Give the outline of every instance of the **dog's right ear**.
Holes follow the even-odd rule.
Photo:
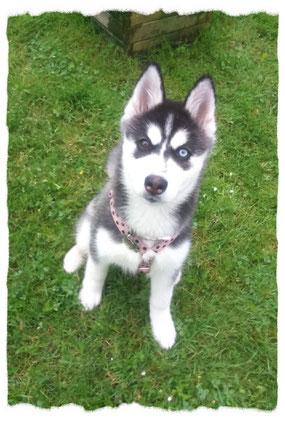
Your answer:
[[[157,64],[153,63],[148,66],[148,67],[142,74],[139,79],[137,83],[133,92],[132,96],[126,106],[122,120],[128,119],[145,112],[149,110],[164,101],[165,96],[163,82],[161,74],[160,69]]]

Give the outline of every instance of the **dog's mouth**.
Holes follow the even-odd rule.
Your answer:
[[[161,198],[158,196],[156,196],[144,195],[145,201],[146,199],[149,203],[153,204],[162,202],[161,201]]]

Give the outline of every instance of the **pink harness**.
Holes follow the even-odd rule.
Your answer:
[[[137,251],[142,255],[146,253],[149,249],[157,253],[161,251],[173,242],[177,237],[180,233],[176,233],[171,239],[167,240],[161,240],[156,241],[154,245],[150,248],[138,237],[133,235],[131,229],[127,225],[123,223],[122,219],[117,213],[115,206],[113,194],[113,190],[110,190],[109,194],[110,204],[110,209],[114,222],[119,230],[123,237],[123,241],[128,245],[128,247]],[[152,259],[148,261],[142,260],[138,268],[139,273],[150,273],[150,267],[153,261],[153,257]]]

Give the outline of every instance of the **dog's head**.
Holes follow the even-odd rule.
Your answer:
[[[166,99],[160,68],[155,64],[151,64],[142,74],[137,83],[130,99],[124,110],[124,114],[121,120],[121,128],[123,140],[123,177],[125,185],[130,194],[142,197],[148,202],[156,204],[169,203],[181,204],[191,193],[197,184],[215,140],[216,125],[215,118],[215,108],[216,102],[213,84],[209,76],[202,77],[188,94],[184,102],[175,102]]]

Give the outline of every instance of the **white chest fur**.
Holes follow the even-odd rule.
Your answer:
[[[177,228],[177,220],[175,216],[174,208],[165,204],[147,204],[147,200],[137,195],[133,195],[128,206],[125,211],[127,216],[127,223],[135,232],[146,237],[147,238],[155,240],[173,236]]]

